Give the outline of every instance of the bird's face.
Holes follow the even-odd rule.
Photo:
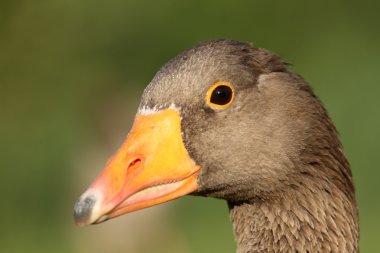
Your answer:
[[[302,122],[284,120],[284,115],[296,115],[305,110],[298,107],[304,103],[302,96],[295,95],[294,80],[288,80],[285,65],[277,56],[244,43],[227,41],[217,41],[199,45],[183,53],[168,63],[160,70],[144,92],[134,125],[126,140],[115,156],[111,158],[104,170],[76,204],[75,211],[76,222],[81,225],[97,223],[122,214],[168,201],[190,193],[232,200],[245,200],[246,196],[259,196],[276,190],[291,172],[293,160],[290,154],[302,144],[290,141],[298,134],[296,130]],[[286,105],[291,102],[294,106]]]

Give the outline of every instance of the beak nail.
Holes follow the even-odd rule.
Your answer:
[[[84,198],[80,198],[76,203],[74,209],[74,219],[77,225],[86,225],[91,216],[92,211],[93,207],[96,202],[96,198],[93,196],[88,196]]]

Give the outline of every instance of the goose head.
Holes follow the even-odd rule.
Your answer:
[[[287,64],[275,54],[242,42],[227,40],[220,40],[201,43],[185,51],[164,65],[144,91],[134,124],[126,140],[119,150],[110,160],[103,171],[75,205],[74,215],[77,224],[82,225],[98,223],[117,216],[164,202],[189,194],[208,196],[226,200],[230,203],[255,203],[278,198],[291,191],[330,183],[337,187],[349,201],[355,201],[351,172],[343,153],[335,128],[322,105],[309,86],[301,77],[288,71]]]

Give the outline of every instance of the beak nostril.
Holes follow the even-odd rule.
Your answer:
[[[136,164],[141,162],[141,159],[138,158],[134,160],[130,163],[129,167],[131,167],[135,165],[136,165]]]
[[[127,172],[129,172],[133,170],[138,168],[139,167],[141,163],[141,159],[139,158],[135,158],[137,159],[132,160],[129,164],[127,168]]]

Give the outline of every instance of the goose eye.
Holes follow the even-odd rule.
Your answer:
[[[228,107],[232,104],[234,97],[234,88],[230,83],[226,82],[218,82],[214,84],[213,84],[209,90],[208,89],[206,101],[209,106],[214,108],[223,109]]]

